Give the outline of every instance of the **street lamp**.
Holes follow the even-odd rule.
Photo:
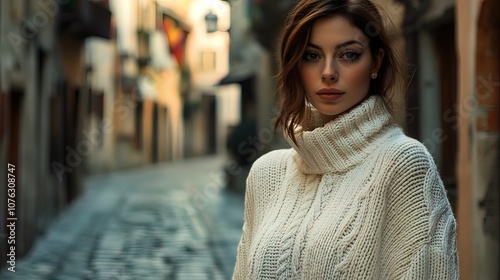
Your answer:
[[[218,21],[218,19],[216,15],[210,10],[208,14],[205,17],[206,24],[207,28],[207,33],[212,33],[217,31],[218,29],[218,25],[217,27]]]

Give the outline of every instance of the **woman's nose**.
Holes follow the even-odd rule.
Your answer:
[[[334,81],[338,79],[338,74],[335,70],[332,64],[333,63],[328,63],[324,68],[322,72],[322,76],[321,77],[323,81],[327,81],[330,82]]]

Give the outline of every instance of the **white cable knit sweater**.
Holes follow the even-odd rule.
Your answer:
[[[421,143],[404,135],[400,128],[391,124],[390,115],[384,108],[378,97],[372,96],[347,113],[324,125],[305,132],[298,139],[299,147],[288,141],[295,148],[270,152],[256,161],[252,167],[247,182],[245,202],[245,220],[232,279],[423,279],[459,279],[456,245],[456,223],[442,183],[432,157]]]

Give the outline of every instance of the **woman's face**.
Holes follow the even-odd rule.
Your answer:
[[[343,17],[336,16],[329,18],[319,19],[312,26],[310,40],[299,64],[299,70],[302,83],[305,89],[308,100],[324,117],[325,121],[329,121],[358,104],[367,96],[370,84],[371,74],[377,72],[384,54],[382,49],[374,59],[370,51],[368,38],[362,32]]]

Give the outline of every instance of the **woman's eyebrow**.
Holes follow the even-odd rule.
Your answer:
[[[350,45],[357,44],[363,47],[365,46],[357,40],[350,40],[343,43],[339,44],[335,47],[335,50],[337,50],[341,49]],[[309,42],[307,45],[307,46],[318,50],[322,50],[323,49],[319,46]]]

